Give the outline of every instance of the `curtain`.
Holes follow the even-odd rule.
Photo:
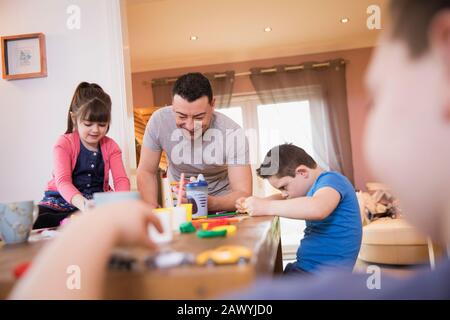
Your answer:
[[[317,162],[322,165],[326,164],[328,168],[343,173],[353,184],[354,183],[351,143],[346,92],[345,63],[343,59],[337,59],[323,63],[310,62],[304,63],[301,69],[295,66],[279,65],[270,69],[252,68],[250,78],[256,90],[258,96],[263,104],[274,104],[287,102],[309,100],[312,126],[312,143]]]
[[[153,79],[152,82],[153,104],[153,106],[159,107],[168,106],[172,104],[172,89],[175,81],[170,78],[161,78],[159,79]]]
[[[216,99],[216,106],[223,107],[229,107],[233,90],[234,82],[234,71],[228,71],[220,73],[204,73],[210,82],[212,87],[213,95]],[[175,82],[174,78],[161,78],[152,80],[152,86],[154,106],[168,106],[172,104],[172,90]]]
[[[227,71],[219,74],[215,73],[208,73],[204,74],[209,80],[212,86],[213,94],[216,98],[216,106],[219,107],[225,108],[230,106],[233,91],[235,76],[235,71]]]

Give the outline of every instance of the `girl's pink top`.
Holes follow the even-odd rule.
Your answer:
[[[54,170],[52,176],[54,177],[48,182],[47,191],[58,191],[67,202],[72,203],[72,198],[81,192],[73,185],[72,178],[72,173],[75,167],[80,150],[80,138],[78,132],[74,131],[73,133],[61,135],[55,145],[53,151]],[[109,191],[113,191],[109,185],[109,172],[111,169],[115,191],[130,191],[130,183],[125,170],[122,160],[122,153],[116,142],[112,139],[106,136],[100,140],[100,148],[102,153],[104,164],[104,181],[103,188],[105,192]]]

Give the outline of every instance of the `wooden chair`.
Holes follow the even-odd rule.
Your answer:
[[[360,206],[363,225],[363,235],[359,258],[365,262],[392,265],[413,265],[426,263],[428,262],[431,268],[434,269],[436,257],[441,257],[440,248],[431,242],[431,239],[422,234],[403,218],[392,219],[388,217],[382,218],[372,222],[367,221],[364,212],[364,201],[360,194],[358,194],[358,199]],[[371,183],[367,183],[367,189],[372,191],[381,188],[388,188],[379,184]]]

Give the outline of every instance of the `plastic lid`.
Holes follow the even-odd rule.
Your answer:
[[[192,182],[185,185],[186,188],[205,187],[209,186],[207,182],[203,180],[203,181]]]

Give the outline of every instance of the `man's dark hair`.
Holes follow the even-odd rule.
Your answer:
[[[209,81],[203,74],[199,73],[188,73],[178,78],[174,85],[172,92],[172,96],[178,95],[189,102],[192,102],[204,96],[208,97],[208,102],[211,103],[213,98],[213,95],[211,85]]]
[[[295,171],[298,166],[303,165],[309,168],[313,169],[317,168],[317,164],[313,158],[303,149],[292,144],[283,144],[278,146],[277,146],[268,151],[262,164],[256,171],[258,176],[264,179],[273,176],[280,178],[287,176],[295,177]]]
[[[430,25],[433,19],[440,11],[450,9],[450,0],[391,0],[390,5],[390,10],[392,18],[392,37],[395,39],[399,39],[405,41],[413,58],[418,58],[429,49],[429,43],[428,34]]]

